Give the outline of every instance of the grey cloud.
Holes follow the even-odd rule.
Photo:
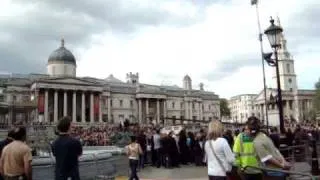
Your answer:
[[[261,61],[260,56],[252,53],[253,54],[243,54],[235,55],[231,58],[220,61],[219,62],[212,72],[208,73],[203,76],[203,78],[209,81],[221,80],[222,79],[232,75],[238,71],[241,67],[248,66],[253,66],[261,64]]]
[[[125,36],[143,26],[157,26],[163,24],[174,26],[185,26],[197,22],[203,18],[202,14],[199,7],[199,16],[193,17],[175,15],[168,11],[161,8],[161,0],[148,1],[150,5],[146,6],[130,1],[122,0],[97,0],[93,1],[85,0],[61,0],[63,1],[51,0],[42,1],[36,0],[17,0],[13,2],[34,8],[21,17],[11,17],[4,21],[0,21],[1,28],[0,29],[0,71],[4,71],[24,73],[35,72],[44,72],[47,59],[51,52],[60,46],[58,40],[63,36],[66,40],[66,46],[73,52],[78,48],[85,48],[89,46],[92,35],[100,34],[107,31],[111,31],[115,34]],[[142,2],[138,0],[135,2]]]

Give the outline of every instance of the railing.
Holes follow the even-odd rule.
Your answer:
[[[315,180],[318,178],[316,177],[311,175],[311,174],[299,172],[283,170],[270,168],[262,167],[261,167],[248,166],[244,167],[243,171],[247,170],[248,169],[254,169],[262,171],[264,175],[268,172],[277,172],[282,173],[289,176],[290,179],[295,179],[303,177],[310,178],[311,180]]]

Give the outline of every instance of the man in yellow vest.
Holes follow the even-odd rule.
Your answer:
[[[259,169],[249,168],[244,168],[248,166],[255,167],[259,167],[259,161],[256,154],[253,142],[254,138],[254,137],[251,136],[250,128],[249,130],[248,125],[247,123],[246,126],[245,131],[239,134],[236,138],[234,144],[233,149],[236,159],[235,163],[238,168],[238,172],[241,177],[245,180],[262,180],[262,176],[263,177],[262,173]],[[249,123],[250,119],[249,117],[248,121]]]

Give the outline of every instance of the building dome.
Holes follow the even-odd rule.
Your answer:
[[[185,81],[191,81],[191,79],[189,75],[185,75],[183,79]]]
[[[64,39],[62,39],[61,42],[61,47],[54,51],[53,51],[49,57],[47,67],[47,71],[50,76],[68,76],[75,77],[76,75],[76,60],[74,56],[69,50],[64,47]]]
[[[64,47],[64,39],[62,39],[61,42],[61,46],[50,54],[48,61],[48,64],[53,64],[51,63],[58,64],[72,64],[76,65],[76,60],[74,56],[69,50]]]

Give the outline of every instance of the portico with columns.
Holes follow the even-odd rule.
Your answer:
[[[31,91],[35,93],[35,97],[38,102],[38,120],[41,122],[51,122],[56,123],[61,117],[66,116],[71,117],[73,122],[86,123],[102,122],[102,112],[101,108],[102,104],[101,98],[102,92],[102,87],[93,83],[85,81],[81,79],[73,78],[50,78],[37,81],[33,83],[31,87]]]

